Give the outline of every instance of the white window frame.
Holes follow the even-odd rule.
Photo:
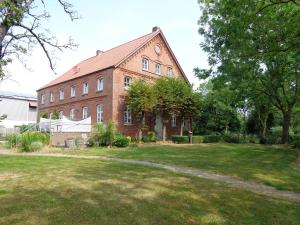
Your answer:
[[[54,102],[54,93],[52,92],[50,92],[50,102]]]
[[[128,90],[132,83],[132,77],[128,76],[125,75],[124,78],[124,89],[127,90]]]
[[[71,86],[70,93],[70,94],[71,99],[72,97],[76,97],[76,86]]]
[[[59,95],[59,99],[62,100],[64,99],[64,89],[60,89]]]
[[[167,76],[172,77],[173,77],[173,68],[172,67],[168,67],[167,70]]]
[[[84,82],[83,85],[83,95],[88,94],[89,90],[89,86],[88,82]]]
[[[41,104],[45,104],[45,94],[42,94],[41,97]]]
[[[59,119],[63,119],[64,112],[63,111],[59,111]]]
[[[142,70],[149,71],[149,60],[147,58],[143,58],[142,61]]]
[[[89,115],[88,108],[87,106],[86,106],[82,108],[82,119],[87,119]]]
[[[71,120],[75,119],[75,110],[73,107],[70,111],[70,119],[73,119]]]
[[[132,112],[130,108],[128,108],[130,107],[126,105],[124,109],[124,125],[132,125]]]
[[[102,78],[98,78],[97,83],[97,91],[103,91],[104,87],[104,79]]]
[[[175,113],[172,113],[171,121],[171,125],[173,128],[177,126],[176,115]]]
[[[155,72],[157,75],[161,75],[161,67],[162,67],[160,63],[156,63],[155,68]]]
[[[103,123],[104,121],[104,105],[102,104],[98,104],[100,105],[97,105],[96,111],[97,119],[96,118],[97,122],[98,123]]]

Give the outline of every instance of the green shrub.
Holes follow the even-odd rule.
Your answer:
[[[247,135],[246,138],[246,142],[251,143],[257,144],[261,141],[260,140],[256,135]]]
[[[23,151],[27,151],[25,152],[31,151],[31,144],[34,142],[40,142],[44,145],[48,145],[49,143],[49,136],[46,134],[45,133],[37,132],[33,131],[35,132],[27,132],[23,133],[20,137],[20,149]]]
[[[190,137],[186,136],[173,135],[171,138],[172,142],[177,143],[189,143],[189,138]]]
[[[19,129],[20,134],[21,134],[29,130],[29,126],[24,124],[20,126]]]
[[[219,135],[210,134],[212,135],[207,135],[203,136],[203,143],[216,143],[221,141],[221,136]]]
[[[30,151],[37,151],[42,149],[44,145],[43,144],[43,143],[39,141],[35,141],[34,143],[33,141],[30,145]]]
[[[193,136],[192,139],[192,143],[195,144],[203,143],[204,139],[204,137],[202,136]]]
[[[7,139],[8,147],[11,148],[16,148],[19,142],[20,138],[20,136],[18,134],[14,133],[10,133],[7,135]]]
[[[223,137],[222,137],[225,142],[230,143],[244,143],[245,141],[243,137],[239,134],[232,133],[230,134],[224,134]]]
[[[294,148],[299,148],[300,150],[300,135],[296,135],[294,136],[293,137],[293,138],[290,143],[290,145]]]
[[[125,147],[129,146],[130,141],[129,138],[123,135],[117,135],[115,138],[114,142],[113,140],[113,146],[120,147]]]
[[[145,143],[151,142],[155,142],[157,141],[157,137],[155,132],[151,131],[150,131],[147,133],[148,134],[142,137],[142,141]]]

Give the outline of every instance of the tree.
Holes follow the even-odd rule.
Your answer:
[[[4,78],[6,74],[5,69],[8,63],[12,62],[13,58],[16,58],[23,62],[23,56],[29,53],[34,46],[39,46],[43,51],[48,59],[50,68],[54,71],[55,67],[53,59],[53,50],[61,50],[76,47],[72,39],[70,38],[68,43],[59,43],[55,37],[45,28],[42,26],[42,22],[50,17],[50,14],[45,10],[46,6],[46,2],[42,0],[1,0],[0,3],[0,79]],[[65,12],[73,20],[78,18],[77,12],[73,10],[73,6],[66,0],[56,0]]]
[[[199,22],[200,26],[199,32],[205,37],[205,42],[202,43],[202,47],[209,55],[209,62],[212,68],[208,71],[198,70],[196,72],[201,74],[201,77],[220,77],[223,81],[231,84],[239,89],[240,85],[245,83],[250,86],[256,96],[264,95],[272,105],[281,111],[283,123],[282,142],[287,144],[292,114],[295,106],[300,99],[300,70],[299,66],[300,54],[299,50],[300,42],[300,28],[298,25],[300,22],[300,7],[297,6],[298,1],[289,1],[285,4],[281,1],[270,1],[271,3],[280,2],[283,4],[275,4],[270,7],[265,7],[263,11],[259,11],[266,5],[266,1],[253,0],[250,5],[248,0],[242,0],[232,1],[228,0],[216,1],[211,1],[199,0],[203,12]]]
[[[132,84],[129,89],[125,98],[125,102],[136,116],[137,121],[138,123],[139,135],[139,140],[143,139],[142,138],[142,131],[145,125],[145,117],[146,113],[152,112],[154,107],[156,104],[156,97],[155,99],[153,88],[148,84],[141,80],[138,80],[138,81]]]

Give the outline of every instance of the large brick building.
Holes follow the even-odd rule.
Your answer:
[[[163,76],[179,77],[189,82],[164,36],[162,32],[158,27],[154,27],[151,33],[106,51],[97,51],[96,55],[81,62],[68,71],[52,81],[38,90],[38,111],[50,114],[55,111],[62,115],[74,120],[79,120],[91,116],[92,123],[101,123],[110,120],[115,121],[119,131],[126,135],[137,136],[137,129],[135,119],[130,110],[124,103],[124,98],[126,91],[134,79],[142,79],[147,82],[152,82],[156,79]],[[147,115],[146,122],[149,128],[156,131],[159,137],[161,137],[162,129],[161,120],[159,115]],[[173,116],[167,129],[167,135],[179,134],[180,130],[180,122]]]

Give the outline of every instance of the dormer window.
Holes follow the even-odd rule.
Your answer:
[[[168,67],[167,70],[167,76],[172,77],[173,77],[173,69],[170,67]]]
[[[88,82],[84,82],[83,85],[83,94],[88,94],[89,88]]]
[[[149,69],[149,60],[145,58],[143,58],[142,61],[142,69],[146,71],[150,70]]]
[[[53,92],[50,92],[50,102],[54,102],[54,96]]]
[[[161,73],[161,64],[157,63],[156,64],[155,69],[155,73],[158,75],[162,74]]]

